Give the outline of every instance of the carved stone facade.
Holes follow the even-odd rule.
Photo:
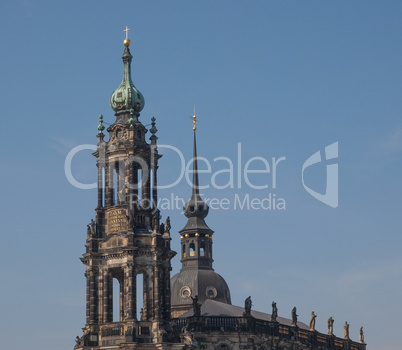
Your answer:
[[[98,148],[94,155],[97,159],[98,175],[98,203],[95,222],[91,221],[87,231],[86,252],[81,259],[86,266],[86,324],[81,338],[77,338],[76,349],[110,349],[121,343],[161,343],[166,341],[166,328],[170,327],[170,282],[171,260],[176,253],[170,249],[170,234],[161,228],[159,211],[156,206],[157,200],[157,172],[159,155],[157,148],[157,137],[153,134],[150,138],[151,142],[147,144],[145,137],[147,130],[138,120],[140,108],[120,103],[116,108],[116,121],[108,128],[109,142],[104,139],[102,118],[98,136]],[[123,55],[124,71],[123,81],[130,82],[129,69],[132,57],[127,46]],[[119,287],[119,315],[113,315],[113,280],[117,280]],[[143,284],[141,317],[137,317],[137,278],[142,278]],[[125,84],[128,96],[134,92],[132,84]]]

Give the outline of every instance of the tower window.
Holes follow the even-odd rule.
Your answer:
[[[213,286],[209,286],[207,287],[205,292],[207,297],[211,299],[215,298],[216,297],[218,293],[216,288]]]
[[[200,256],[205,256],[205,244],[203,241],[200,246]]]
[[[122,302],[123,294],[122,285],[120,281],[116,278],[113,278],[113,289],[112,293],[113,307],[112,305],[113,311],[113,322],[117,322],[122,321],[123,314],[122,309]]]
[[[145,303],[146,301],[146,293],[145,288],[146,284],[144,283],[145,279],[145,275],[143,273],[139,273],[136,277],[136,307],[137,315],[136,313],[137,320],[146,320],[147,315],[146,314],[147,312]]]
[[[190,251],[190,256],[194,256],[196,255],[195,252],[195,244],[193,243],[191,243],[189,247]]]

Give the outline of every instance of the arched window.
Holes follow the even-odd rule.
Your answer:
[[[123,295],[122,286],[120,282],[117,278],[113,278],[113,289],[112,293],[113,303],[113,322],[121,322],[123,317],[122,310],[122,299]]]
[[[136,275],[136,309],[137,315],[136,313],[137,320],[141,321],[142,320],[146,320],[146,308],[144,308],[144,301],[146,300],[145,291],[144,285],[145,275],[141,273],[140,273]]]

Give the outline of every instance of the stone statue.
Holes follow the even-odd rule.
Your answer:
[[[309,331],[315,331],[315,320],[317,316],[314,312],[315,311],[312,311],[311,316],[309,329],[311,330]]]
[[[348,340],[350,339],[349,336],[349,323],[348,325],[347,321],[345,321],[344,330],[344,339]]]
[[[296,308],[295,306],[292,310],[292,321],[291,326],[297,326],[297,316],[298,316],[296,312]]]
[[[91,235],[91,229],[89,223],[87,226],[87,237],[89,238]]]
[[[186,324],[181,330],[180,338],[181,338],[184,343],[184,344],[189,345],[193,345],[193,336],[188,330]]]
[[[95,222],[92,218],[91,220],[91,224],[90,222],[91,230],[91,234],[94,235],[95,233]]]
[[[171,233],[170,232],[171,226],[170,221],[170,217],[168,216],[165,223],[165,232]]]
[[[75,340],[77,345],[81,344],[80,343],[80,337],[78,336],[77,335]]]
[[[364,336],[363,327],[361,327],[359,331],[359,339],[360,343],[364,344]]]
[[[251,296],[249,296],[245,301],[245,311],[244,315],[246,316],[250,316],[251,315],[251,311],[252,305]]]
[[[272,302],[272,308],[271,321],[276,321],[276,319],[278,315],[278,310],[276,304],[276,302]]]
[[[196,295],[193,299],[192,295],[191,298],[193,301],[193,308],[194,316],[196,316],[197,317],[201,315],[201,306],[198,302],[198,295]]]
[[[159,232],[163,234],[165,230],[165,225],[162,223],[161,225],[160,223]]]
[[[328,329],[328,335],[334,335],[333,332],[333,325],[334,321],[332,317],[332,316],[328,319],[327,323]]]

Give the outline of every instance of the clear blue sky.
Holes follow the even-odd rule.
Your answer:
[[[199,119],[198,154],[210,160],[214,171],[222,170],[222,164],[211,160],[222,155],[237,160],[237,146],[241,142],[243,163],[255,155],[267,159],[287,157],[278,167],[277,189],[253,190],[246,186],[218,190],[211,188],[202,191],[206,198],[227,198],[233,203],[235,196],[262,199],[274,194],[286,201],[286,210],[221,210],[211,210],[206,222],[214,231],[214,269],[228,281],[234,305],[243,305],[244,299],[251,294],[255,310],[270,312],[271,301],[277,301],[280,316],[290,317],[292,306],[297,306],[300,321],[308,322],[312,309],[318,314],[317,329],[325,333],[328,316],[335,318],[334,333],[342,337],[344,321],[350,322],[351,339],[358,340],[359,326],[364,326],[368,349],[395,350],[400,348],[402,268],[401,202],[402,126],[402,3],[398,1],[170,1],[2,1],[0,3],[0,44],[1,148],[0,311],[1,349],[71,350],[85,322],[85,289],[84,266],[78,259],[84,251],[86,228],[96,208],[96,190],[80,190],[70,184],[63,173],[66,154],[76,145],[96,143],[98,115],[102,113],[109,124],[115,120],[108,103],[111,92],[121,83],[124,28],[130,26],[133,80],[147,102],[140,119],[146,125],[156,116],[160,144],[172,145],[181,150],[188,161],[191,156],[192,137],[190,116],[195,103]],[[302,187],[301,166],[308,157],[335,141],[339,147],[339,179],[339,205],[335,210],[315,199]],[[81,152],[73,161],[73,174],[82,182],[96,181],[95,159],[88,152]],[[178,175],[178,157],[166,149],[160,162],[159,181],[167,183]],[[325,191],[326,162],[305,170],[306,185],[321,193]],[[162,215],[171,217],[174,250],[179,251],[179,231],[187,222],[179,210],[165,210]],[[183,181],[172,189],[160,191],[161,197],[190,196],[190,187]],[[255,174],[249,176],[257,185],[272,184],[270,174]],[[174,258],[173,274],[180,270],[179,258]],[[205,174],[200,178],[203,184],[209,184],[212,176]]]

